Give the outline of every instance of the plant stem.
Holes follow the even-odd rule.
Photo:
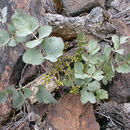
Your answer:
[[[38,40],[38,38],[32,31],[32,33],[36,40]]]

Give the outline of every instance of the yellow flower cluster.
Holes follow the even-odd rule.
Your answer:
[[[50,76],[50,74],[46,74],[48,75],[44,74],[45,85],[46,84],[48,84],[53,78],[54,77]]]
[[[57,86],[63,86],[64,85],[63,81],[60,81],[59,79],[57,80],[56,81]]]
[[[70,93],[77,94],[79,93],[80,87],[81,86],[75,86],[71,88]]]

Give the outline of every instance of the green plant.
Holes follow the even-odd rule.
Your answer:
[[[79,34],[77,40],[78,44],[78,48],[75,52],[74,56],[72,56],[60,57],[57,63],[55,63],[54,71],[55,75],[58,75],[62,72],[65,77],[66,78],[60,82],[63,82],[65,86],[71,86],[72,88],[70,92],[75,94],[80,93],[81,95],[80,101],[84,104],[88,102],[94,103],[99,102],[99,101],[104,99],[108,99],[108,95],[107,91],[101,88],[102,85],[106,86],[110,80],[111,82],[115,75],[115,73],[129,73],[130,71],[130,54],[124,55],[123,53],[124,49],[120,49],[121,45],[126,43],[129,37],[123,36],[120,37],[120,38],[116,35],[112,36],[112,40],[113,46],[106,44],[104,48],[100,48],[100,46],[95,39],[91,39],[87,41],[84,34]],[[74,64],[74,68],[73,66],[72,64]]]
[[[125,56],[123,54],[123,49],[120,49],[121,44],[123,44],[127,42],[128,37],[124,36],[120,37],[116,36],[117,35],[112,36],[112,40],[113,46],[106,44],[103,50],[100,46],[95,39],[86,40],[84,33],[79,34],[77,39],[78,45],[77,49],[73,56],[62,56],[63,52],[64,46],[63,40],[61,38],[53,37],[48,37],[52,31],[52,27],[48,25],[43,25],[45,26],[40,27],[37,19],[27,14],[21,10],[17,10],[11,18],[12,23],[9,23],[7,27],[10,32],[10,34],[6,31],[2,29],[0,31],[0,46],[8,45],[12,47],[16,46],[19,42],[27,49],[23,56],[23,62],[34,65],[38,65],[47,60],[53,62],[54,66],[51,72],[44,76],[45,83],[47,84],[52,78],[57,77],[56,83],[58,87],[59,86],[71,87],[70,93],[81,94],[81,102],[84,104],[88,102],[94,103],[98,102],[103,99],[107,99],[108,95],[107,91],[101,88],[102,84],[107,85],[112,79],[115,75],[115,73],[130,73],[130,53]],[[13,107],[16,108],[20,107],[25,101],[28,98],[33,94],[29,88],[25,88],[20,85],[17,91],[14,87],[9,87],[2,92],[0,92],[0,103],[5,102],[9,94],[13,96]],[[38,91],[36,97],[39,103],[43,102],[46,103],[52,103],[50,102],[56,103],[56,101],[49,91],[45,90],[45,85],[38,86]],[[3,24],[6,20],[7,9],[5,7],[2,11],[2,19],[0,20]],[[27,36],[32,35],[35,40],[27,41]],[[65,43],[65,50],[69,46]],[[40,45],[43,46],[39,49],[36,47]],[[44,54],[40,52],[44,49]],[[34,34],[38,33],[38,37]]]
[[[64,44],[62,39],[57,37],[47,37],[51,34],[52,30],[52,27],[48,25],[40,26],[39,25],[37,18],[34,17],[29,15],[23,11],[19,9],[18,8],[11,18],[11,23],[7,24],[6,23],[9,33],[3,29],[0,30],[0,46],[3,46],[8,45],[12,47],[16,46],[18,42],[19,43],[23,43],[24,42],[26,44],[22,44],[26,49],[26,51],[23,56],[23,61],[26,63],[34,65],[38,65],[44,62],[46,59],[51,61],[52,62],[56,62],[59,57],[63,54]],[[0,18],[0,22],[2,22],[2,24],[6,22],[7,8],[5,8],[7,7],[3,8],[1,12],[2,18],[1,20]],[[27,36],[30,37],[35,40],[33,40],[27,41]],[[40,43],[42,47],[39,49],[36,47],[40,45]],[[42,50],[44,50],[44,54],[41,53]],[[38,37],[34,34],[37,34],[38,32]]]
[[[46,60],[48,60],[52,62],[56,62],[61,55],[62,57],[64,47],[64,43],[62,39],[59,37],[49,37],[52,31],[52,27],[48,25],[40,26],[38,21],[36,17],[31,16],[18,8],[11,18],[11,23],[6,24],[7,16],[7,7],[6,7],[1,10],[1,16],[0,21],[1,25],[0,34],[0,47],[4,47],[3,48],[7,45],[11,47],[15,47],[18,44],[22,44],[26,50],[22,58],[25,63],[35,65],[39,65],[45,61]],[[29,88],[23,88],[20,84],[18,90],[12,87],[9,87],[2,92],[0,92],[0,103],[1,103],[5,102],[9,94],[13,96],[13,107],[16,108],[20,107],[25,101],[28,98],[33,94]],[[36,86],[38,87],[38,91],[36,95],[37,100],[40,102],[50,103],[53,102],[55,103],[56,101],[53,97],[50,92],[46,90],[44,85],[40,86]],[[3,30],[3,25],[7,26],[8,31]],[[28,37],[31,37],[32,40],[27,41]],[[39,44],[40,45],[42,46],[38,48]],[[38,37],[35,35],[38,34]]]

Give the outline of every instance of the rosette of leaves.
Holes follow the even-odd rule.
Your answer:
[[[19,43],[25,43],[25,45],[27,49],[23,56],[23,61],[28,64],[37,65],[38,65],[44,62],[45,59],[49,60],[52,62],[56,62],[59,57],[63,54],[64,44],[63,40],[59,37],[49,37],[52,31],[52,27],[48,25],[45,25],[40,27],[37,18],[31,16],[22,10],[18,9],[13,15],[11,18],[11,23],[8,24],[8,30],[10,33],[10,34],[6,31],[2,29],[1,31],[0,29],[0,46],[3,46],[8,45],[12,47],[16,46],[18,42]],[[1,13],[2,13],[3,20],[4,19],[6,15],[5,15],[7,12],[7,7],[6,9],[4,8]],[[34,40],[27,41],[27,37],[28,35],[32,35],[34,38]],[[41,45],[39,44],[42,44],[42,48],[38,49],[37,46]],[[44,50],[45,53],[43,54],[42,55],[41,50]],[[36,35],[34,34],[38,34],[38,38]]]
[[[108,82],[112,80],[112,79],[115,75],[115,72],[122,73],[129,73],[130,71],[130,54],[127,54],[125,57],[123,54],[123,49],[120,49],[120,45],[126,43],[128,39],[128,37],[124,36],[121,37],[115,36],[112,37],[113,47],[112,47],[109,45],[105,45],[104,51],[102,52],[99,45],[96,40],[92,39],[90,39],[87,43],[84,37],[80,35],[78,38],[79,44],[80,42],[80,47],[84,48],[84,52],[86,52],[82,54],[82,60],[78,61],[75,63],[74,64],[74,76],[75,80],[74,81],[76,85],[80,85],[82,89],[81,92],[81,102],[84,104],[88,102],[94,103],[99,101],[103,99],[107,99],[108,97],[107,91],[102,89],[101,88],[101,82],[105,85],[107,85]]]

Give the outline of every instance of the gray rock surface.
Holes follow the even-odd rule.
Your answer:
[[[86,12],[88,12],[93,8],[97,6],[104,6],[105,4],[105,0],[61,0],[61,2],[62,2],[65,13],[69,16],[76,16],[80,14],[80,12],[88,11]]]

